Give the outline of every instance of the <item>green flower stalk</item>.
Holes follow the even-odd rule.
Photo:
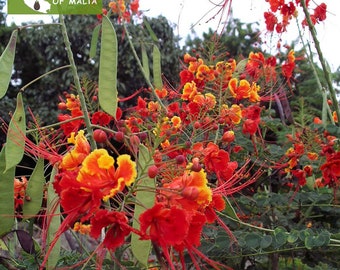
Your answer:
[[[71,44],[69,40],[65,23],[64,19],[62,15],[59,16],[60,20],[61,28],[68,57],[70,64],[71,69],[74,80],[75,86],[81,105],[84,117],[84,120],[87,132],[89,135],[89,141],[92,149],[96,149],[96,144],[93,137],[93,132],[90,119],[89,116],[85,98],[81,88],[80,80],[78,74],[77,69],[71,48]]]
[[[326,65],[326,62],[323,56],[322,50],[321,50],[319,41],[317,38],[317,36],[315,28],[310,17],[310,15],[306,6],[306,4],[305,0],[301,0],[301,2],[308,26],[314,42],[315,46],[315,48],[319,57],[319,61],[320,61],[325,78],[330,94],[331,99],[333,104],[335,107],[335,111],[338,118],[339,120],[340,118],[340,110],[336,96],[335,90],[332,84],[331,78],[329,70]],[[340,124],[338,121],[337,125],[339,126]]]

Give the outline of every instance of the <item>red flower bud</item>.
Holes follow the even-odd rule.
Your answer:
[[[60,102],[58,105],[58,109],[61,110],[66,110],[67,108],[66,103],[64,102]]]
[[[107,136],[106,132],[100,129],[96,129],[95,131],[94,129],[93,136],[94,140],[98,143],[102,143],[106,142],[107,138]]]
[[[181,163],[185,162],[185,157],[183,155],[180,155],[176,156],[175,160],[176,158],[176,163],[179,164],[183,164]]]
[[[227,131],[223,134],[222,139],[222,141],[226,143],[229,143],[234,141],[235,137],[235,135],[233,131]]]
[[[123,142],[124,140],[124,133],[121,131],[119,131],[115,133],[114,138],[115,140],[119,142]]]
[[[155,178],[157,175],[159,171],[157,166],[155,165],[153,165],[149,167],[148,170],[148,176],[151,178]]]

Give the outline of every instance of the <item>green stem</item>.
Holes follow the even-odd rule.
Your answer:
[[[275,231],[272,229],[270,229],[256,226],[242,221],[234,218],[225,214],[221,212],[219,212],[220,215],[240,224],[245,226],[259,230],[273,233]]]
[[[67,65],[59,67],[47,72],[42,75],[41,75],[28,83],[21,88],[20,91],[25,91],[25,89],[37,81],[50,74],[54,72],[58,71],[62,69],[71,67],[70,65]]]
[[[310,15],[306,6],[305,0],[301,0],[301,4],[303,8],[307,23],[312,37],[314,42],[314,46],[316,50],[319,57],[319,61],[320,61],[325,78],[330,94],[331,99],[335,107],[335,111],[339,120],[340,120],[340,110],[336,96],[336,93],[334,88],[332,84],[330,73],[328,67],[326,66],[326,62],[323,56],[323,54],[321,50],[319,40],[318,42],[316,31],[314,26],[310,17]],[[340,121],[338,121],[337,125],[339,126],[340,125]]]
[[[300,28],[298,22],[298,20],[296,20],[299,34],[300,40],[301,41],[304,48],[308,47],[309,55],[307,52],[307,57],[308,61],[312,68],[314,76],[316,80],[318,88],[319,91],[322,96],[326,95],[326,93],[321,83],[315,67],[312,54],[311,47],[309,43],[306,45],[302,36]],[[333,119],[332,117],[332,113],[329,106],[326,101],[326,103],[322,105],[322,110],[326,110],[329,116],[330,120],[332,124],[335,124]],[[326,125],[326,121],[322,124]],[[323,119],[321,120],[325,120],[327,119]]]
[[[39,27],[51,26],[60,25],[60,23],[41,23],[37,24],[30,24],[18,27],[19,31],[26,29],[26,28]]]
[[[127,28],[125,23],[124,22],[123,26],[131,49],[138,66],[143,75],[143,76],[145,79],[147,84],[151,90],[154,96],[166,113],[167,111],[167,110],[165,106],[161,100],[156,93],[154,87],[150,81],[147,75],[139,58],[132,42],[130,34]]]
[[[57,123],[52,124],[43,126],[41,128],[40,126],[37,128],[26,130],[26,134],[27,132],[28,134],[33,132],[40,131],[56,127],[61,125],[62,124],[68,123],[73,121],[82,119],[85,117],[81,116],[77,116],[67,120],[61,121]]]
[[[63,16],[64,15],[59,15],[62,31],[62,33],[67,53],[71,68],[72,74],[74,79],[75,87],[77,91],[81,105],[82,110],[85,124],[87,132],[89,135],[89,142],[91,146],[92,149],[96,149],[96,144],[93,137],[93,131],[90,120],[85,98],[83,92],[81,88],[80,80],[78,74],[77,69],[71,48],[71,44],[69,40],[65,23]]]

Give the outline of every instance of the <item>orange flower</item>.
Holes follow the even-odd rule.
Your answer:
[[[200,105],[200,107],[203,107],[207,109],[208,110],[210,110],[214,108],[216,104],[216,99],[214,95],[210,93],[208,93],[204,95],[200,94],[197,94],[192,101]]]
[[[100,190],[103,196],[103,200],[107,200],[115,195],[117,192],[122,191],[125,186],[131,185],[134,181],[137,175],[135,163],[131,160],[129,155],[120,155],[117,159],[118,166],[116,171],[114,167],[114,159],[108,153],[106,149],[96,149],[85,158],[76,179],[81,185],[83,190],[90,192],[93,190]]]
[[[242,116],[242,111],[240,106],[236,104],[233,104],[229,109],[228,105],[224,104],[223,103],[220,114],[222,120],[223,119],[226,124],[239,124],[241,120]]]
[[[339,122],[338,121],[338,117],[336,111],[333,111],[332,116],[335,123]]]
[[[170,192],[164,192],[167,198],[171,199],[171,202],[176,204],[178,203],[184,208],[188,210],[196,210],[200,207],[206,207],[211,202],[212,196],[212,191],[208,186],[208,182],[205,171],[202,169],[198,172],[187,170],[181,176],[174,178],[172,182],[164,185],[164,188],[171,190]],[[172,191],[178,191],[178,194]]]
[[[181,118],[177,116],[173,116],[171,119],[171,121],[173,125],[173,127],[177,129],[181,127]]]
[[[249,94],[249,101],[252,102],[259,102],[261,99],[258,93],[260,89],[260,85],[259,87],[255,82],[253,82],[250,89]]]
[[[197,89],[196,84],[195,82],[188,82],[184,85],[183,92],[183,93],[181,97],[183,100],[187,100],[192,101],[197,94],[198,93]]]
[[[197,69],[196,78],[200,80],[207,81],[211,81],[215,79],[214,70],[210,69],[207,65],[201,64]]]
[[[316,124],[322,124],[323,123],[321,119],[318,117],[314,117],[313,123]]]
[[[235,71],[236,67],[236,63],[235,59],[232,59],[228,61],[221,61],[216,63],[215,68],[215,69],[218,74],[222,74],[230,79],[231,76],[234,71]]]
[[[26,194],[26,190],[28,182],[26,177],[24,176],[19,179],[18,178],[14,178],[14,193],[15,209],[16,209],[21,205],[23,205],[24,199]]]
[[[314,152],[308,152],[307,155],[308,159],[312,160],[313,161],[317,160],[318,158],[318,154]]]
[[[193,73],[197,72],[199,66],[203,64],[203,60],[201,59],[196,60],[196,58],[194,61],[190,61],[189,64],[188,70]]]
[[[188,63],[196,61],[196,58],[191,56],[189,53],[186,53],[184,56],[184,62],[187,63]]]
[[[151,112],[155,112],[159,111],[161,107],[159,103],[156,101],[157,102],[151,101],[148,103],[148,110]]]
[[[248,81],[244,79],[243,79],[239,81],[238,80],[237,78],[232,78],[229,82],[229,84],[228,84],[231,95],[235,98],[239,100],[245,98],[249,98],[250,96],[250,85]]]
[[[88,235],[90,233],[91,229],[91,225],[89,224],[83,224],[80,222],[76,222],[73,227],[73,230],[76,232],[78,232],[82,234],[86,234]]]
[[[118,0],[118,4],[117,2],[111,2],[109,3],[109,7],[111,8],[113,13],[122,14],[126,11],[126,8],[124,0]]]
[[[59,167],[63,169],[72,170],[76,167],[80,165],[81,163],[90,152],[90,145],[84,135],[84,132],[85,131],[81,130],[77,133],[76,137],[74,132],[72,133],[70,138],[68,140],[69,143],[73,143],[75,145],[73,149],[66,154],[63,158]]]
[[[167,96],[168,92],[166,89],[166,88],[163,87],[161,90],[156,88],[155,91],[158,97],[161,98],[165,98]]]
[[[287,80],[289,84],[292,77],[295,66],[295,61],[294,50],[292,50],[288,53],[288,57],[287,60],[282,66],[282,73],[283,75]]]

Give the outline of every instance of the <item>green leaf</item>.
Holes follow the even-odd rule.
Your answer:
[[[149,60],[147,54],[146,49],[144,45],[145,44],[141,44],[142,56],[142,63],[145,74],[145,76],[146,76],[149,81],[150,79],[150,75]]]
[[[155,182],[153,178],[148,177],[147,170],[149,166],[153,165],[153,160],[152,155],[146,146],[140,144],[139,148],[139,152],[137,170],[139,174],[137,178],[139,180],[136,184],[137,189],[139,189],[136,193],[136,203],[134,212],[134,216],[133,227],[138,230],[140,226],[138,221],[139,217],[146,209],[150,208],[154,205],[155,197]],[[132,234],[131,245],[132,251],[135,257],[143,266],[147,267],[149,254],[151,247],[151,241],[147,240],[139,240],[139,236]]]
[[[264,235],[261,240],[260,245],[261,248],[263,249],[267,248],[271,245],[272,241],[272,237],[269,235]]]
[[[311,249],[316,246],[315,243],[315,237],[311,235],[310,235],[306,237],[304,241],[305,245],[305,246],[307,249]]]
[[[52,170],[50,178],[48,185],[47,194],[47,207],[46,212],[48,219],[48,226],[47,241],[49,246],[53,239],[60,226],[61,222],[60,217],[60,207],[58,199],[59,198],[54,189],[52,184],[55,176],[57,172],[57,167],[55,166]],[[47,269],[54,269],[59,259],[61,250],[61,243],[59,238],[54,246],[53,250],[51,252],[47,262]]]
[[[95,57],[97,50],[97,46],[99,34],[101,26],[99,23],[94,29],[93,31],[90,45],[90,49],[89,56],[91,59]]]
[[[28,184],[26,191],[26,195],[30,197],[29,201],[26,200],[23,206],[23,212],[24,218],[30,218],[35,216],[40,210],[42,205],[42,201],[44,192],[45,179],[44,174],[44,160],[45,159],[39,158],[33,171],[29,179]]]
[[[216,248],[220,248],[224,249],[229,247],[231,243],[230,238],[231,237],[225,236],[217,236],[215,240],[215,246]]]
[[[290,231],[290,232],[287,238],[287,242],[289,243],[293,243],[297,241],[299,237],[299,231],[295,230],[294,230]]]
[[[17,38],[18,30],[14,30],[12,33],[8,44],[4,51],[0,57],[0,99],[6,94],[11,78],[13,69],[14,57],[15,59],[16,42]]]
[[[157,46],[155,44],[153,47],[153,76],[155,89],[156,88],[161,90],[163,87],[162,77],[161,70],[161,54]]]
[[[309,229],[304,229],[306,230],[301,230],[299,233],[299,237],[302,241],[306,241],[304,240],[311,235],[312,235],[311,230]]]
[[[283,245],[287,242],[288,235],[286,230],[282,227],[279,227],[274,230],[274,235],[273,242],[275,247],[277,248]]]
[[[99,70],[98,95],[99,103],[102,109],[109,114],[115,118],[118,104],[117,75],[118,55],[118,45],[116,33],[114,28],[111,22],[107,16],[103,16],[102,21],[102,33],[101,42],[100,57]]]
[[[240,75],[244,72],[246,65],[248,62],[248,58],[244,59],[238,62],[238,63],[233,74],[233,77],[239,79]]]
[[[159,42],[157,37],[156,35],[152,29],[145,15],[143,18],[143,22],[146,27],[146,28],[148,31],[150,36],[155,44],[159,44],[157,43]]]
[[[15,167],[10,168],[10,169],[5,171],[5,145],[0,152],[0,216],[1,220],[0,225],[0,236],[10,231],[14,224],[14,187]]]
[[[248,233],[245,237],[246,244],[248,248],[250,248],[255,249],[259,247],[261,243],[261,236],[257,233]]]
[[[25,135],[26,123],[24,107],[22,95],[20,91],[17,96],[17,100],[16,109],[11,119],[7,133],[5,154],[6,158],[6,170],[10,169],[10,168],[14,167],[21,161],[24,154],[25,144]]]
[[[332,124],[330,124],[326,126],[326,130],[332,135],[338,137],[336,138],[340,138],[340,127],[337,126]]]

